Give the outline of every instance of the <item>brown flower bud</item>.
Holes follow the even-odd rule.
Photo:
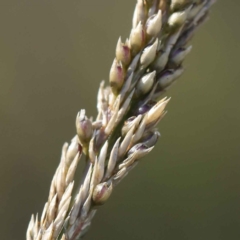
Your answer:
[[[130,44],[133,56],[134,55],[135,55],[143,48],[145,41],[145,32],[143,28],[143,26],[141,22],[139,22],[139,24],[134,28],[132,30],[130,34]]]
[[[164,110],[166,106],[170,99],[163,98],[165,99],[160,100],[157,104],[150,109],[149,112],[145,115],[144,120],[148,129],[150,127],[152,126],[160,120],[164,112]]]
[[[109,79],[110,83],[113,93],[117,95],[121,89],[123,85],[126,74],[126,71],[121,62],[119,62],[115,59],[114,59],[110,72]]]
[[[116,59],[121,62],[124,66],[128,66],[131,60],[131,49],[130,51],[128,40],[127,40],[125,44],[122,43],[121,38],[119,38],[116,49]]]
[[[104,182],[99,184],[95,187],[92,198],[95,204],[100,205],[104,204],[108,199],[110,196],[112,192],[113,187],[112,182]]]
[[[151,89],[154,83],[154,80],[156,75],[156,71],[155,71],[148,73],[141,78],[138,83],[136,87],[136,93],[135,91],[136,96],[144,95],[144,94],[148,93]]]
[[[146,68],[149,64],[153,62],[156,56],[157,49],[158,45],[158,39],[156,39],[154,43],[152,45],[148,46],[143,50],[140,60],[141,66],[142,68]]]
[[[133,28],[135,28],[138,24],[140,22],[145,23],[147,18],[148,13],[147,9],[147,5],[145,0],[137,0],[137,2],[134,13],[133,18]]]
[[[171,15],[168,20],[168,24],[170,29],[173,30],[178,29],[183,26],[183,25],[185,22],[187,18],[188,11],[186,10],[181,12],[176,12]]]
[[[89,142],[92,136],[93,132],[93,127],[91,121],[87,118],[85,110],[81,110],[77,115],[76,122],[76,128],[78,136],[80,141],[84,146],[88,145]]]
[[[156,37],[159,33],[161,29],[162,25],[162,14],[160,9],[157,14],[153,15],[147,20],[146,27],[146,32],[149,38],[149,41],[152,37]]]

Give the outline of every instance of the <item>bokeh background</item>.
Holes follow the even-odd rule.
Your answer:
[[[220,1],[213,8],[210,21],[200,29],[193,42],[194,47],[185,64],[187,71],[181,79],[166,93],[173,98],[168,106],[168,113],[159,126],[162,136],[159,143],[152,153],[117,187],[109,201],[98,211],[90,231],[85,239],[176,240],[196,240],[209,239],[213,240],[240,239],[240,98],[239,91],[240,87],[239,46],[240,39],[239,20],[240,3],[236,0]],[[88,115],[96,116],[96,95],[100,80],[107,79],[113,58],[117,40],[120,35],[124,38],[128,36],[130,29],[135,0],[114,1],[110,0],[97,0],[93,1],[73,0],[66,1],[60,0],[0,0],[0,7],[0,217],[1,239],[12,240],[25,239],[25,233],[31,213],[41,212],[48,195],[50,181],[58,163],[62,144],[71,139],[75,131],[75,115],[82,108],[86,108]]]

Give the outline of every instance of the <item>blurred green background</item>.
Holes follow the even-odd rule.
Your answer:
[[[200,29],[193,42],[194,47],[185,64],[187,70],[183,77],[166,93],[173,98],[168,106],[168,114],[160,124],[161,138],[159,143],[152,153],[117,187],[109,201],[99,210],[85,239],[107,239],[194,240],[209,239],[213,240],[240,239],[240,100],[239,91],[240,87],[239,46],[240,37],[239,0],[231,1],[220,1],[213,8],[210,21]],[[58,163],[62,144],[71,139],[75,132],[75,115],[82,108],[86,108],[88,115],[96,116],[96,95],[100,80],[107,79],[113,58],[117,40],[120,35],[124,38],[128,37],[135,0],[114,1],[108,0],[85,1],[81,0],[11,0],[0,0],[0,179],[0,219],[1,239],[14,240],[25,239],[25,232],[32,213],[41,212],[48,195],[50,181]]]

